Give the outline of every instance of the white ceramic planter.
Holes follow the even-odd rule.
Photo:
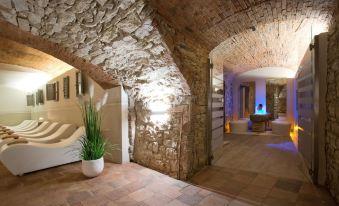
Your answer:
[[[85,176],[90,177],[95,177],[102,173],[102,172],[104,168],[104,159],[102,156],[100,159],[94,160],[82,160],[82,171]]]

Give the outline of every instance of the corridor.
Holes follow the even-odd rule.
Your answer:
[[[286,206],[293,205],[317,206],[324,205],[336,205],[328,193],[324,188],[318,188],[311,183],[299,154],[292,142],[289,138],[270,134],[258,135],[257,134],[225,134],[225,143],[223,147],[223,153],[220,158],[215,161],[212,166],[205,168],[192,178],[191,182],[202,187],[207,188],[246,203],[245,205],[282,205]]]

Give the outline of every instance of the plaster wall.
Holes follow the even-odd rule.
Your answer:
[[[1,97],[0,106],[0,124],[9,125],[16,125],[23,121],[27,119],[31,119],[31,115],[29,107],[27,107],[26,96],[27,92],[10,87],[2,85],[0,85],[0,93]]]

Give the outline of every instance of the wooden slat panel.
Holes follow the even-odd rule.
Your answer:
[[[298,110],[299,116],[301,116],[307,118],[313,118],[313,110],[304,110],[300,109]]]
[[[223,127],[219,127],[219,128],[213,130],[212,133],[212,139],[217,138],[221,136],[223,136],[223,131],[224,133]]]
[[[302,104],[313,103],[313,97],[306,97],[302,98],[298,98],[298,104]]]
[[[224,108],[222,107],[216,107],[211,109],[213,110],[211,111],[224,111]]]
[[[224,119],[222,118],[217,118],[219,119],[214,119],[212,122],[212,129],[215,129],[219,127],[224,127]]]
[[[212,108],[215,107],[213,108],[218,107],[224,107],[224,103],[222,102],[212,102]]]
[[[219,147],[223,144],[223,136],[219,136],[219,137],[212,139],[212,150],[213,150]]]
[[[212,127],[211,142],[211,146],[212,152],[214,152],[223,144],[224,124],[224,96],[220,91],[224,91],[224,84],[223,75],[219,78],[215,76],[214,76],[212,80],[212,111],[211,117],[212,122],[211,123]],[[218,90],[218,93],[216,93],[216,90]]]
[[[215,93],[212,93],[212,98],[224,98],[224,95]]]
[[[303,92],[297,92],[297,97],[299,98],[303,98],[312,97],[313,99],[313,94],[314,96],[313,91],[305,91]]]
[[[214,79],[213,80],[213,86],[222,86],[223,88],[223,81],[222,80]]]
[[[218,111],[213,111],[212,114],[212,118],[214,118],[223,117],[224,115],[224,111],[222,110]]]
[[[313,85],[309,85],[301,88],[298,88],[297,90],[298,94],[300,92],[309,91],[313,91]]]
[[[313,80],[313,74],[312,73],[308,73],[308,74],[302,77],[298,77],[297,82],[300,82],[308,78],[312,78]]]

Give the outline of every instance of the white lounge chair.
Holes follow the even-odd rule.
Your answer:
[[[9,138],[3,139],[0,143],[0,148],[5,144],[17,141],[26,140],[32,142],[48,143],[52,143],[59,140],[60,139],[66,138],[69,136],[76,130],[76,126],[71,124],[65,124],[61,126],[56,130],[56,131],[51,134],[47,136],[41,137],[38,138],[33,136],[33,137],[16,136],[13,138]]]
[[[248,120],[244,119],[240,120],[236,120],[230,121],[230,125],[231,133],[244,133],[248,132]]]
[[[27,127],[27,125],[28,125],[35,120],[24,120],[23,122],[18,125],[14,126],[1,126],[3,127],[11,129],[21,129]]]
[[[61,125],[61,123],[56,122],[54,123],[53,123],[46,129],[45,130],[35,134],[24,134],[18,135],[14,134],[8,135],[0,135],[0,145],[2,145],[6,143],[7,142],[12,139],[25,138],[40,138],[48,136],[54,133]]]
[[[15,132],[15,134],[21,136],[19,135],[35,134],[43,131],[48,128],[48,125],[49,127],[52,123],[53,122],[44,121],[44,122],[39,125],[39,126],[32,130],[23,132]]]
[[[58,122],[53,122],[53,123],[49,125],[46,129],[38,133],[34,134],[21,134],[20,137],[35,138],[39,138],[48,136],[54,133],[62,124]]]
[[[17,128],[18,128],[18,129],[23,127],[30,123],[32,120],[25,120],[19,124],[15,126],[7,126],[3,125],[0,127],[3,127],[11,129],[12,127],[12,129]]]
[[[6,127],[2,126],[0,130],[1,130],[1,132],[2,133],[3,133],[2,131],[10,132],[18,132],[29,131],[37,127],[38,125],[38,121],[36,120],[26,120],[28,121],[24,120],[26,121],[23,126],[17,127]]]
[[[9,129],[3,130],[0,132],[1,137],[2,135],[11,134],[19,135],[31,134],[35,134],[44,130],[52,123],[46,121],[42,123],[37,127],[33,129],[28,131],[24,131],[14,132],[14,131]]]
[[[24,127],[17,129],[19,128],[14,129],[10,129],[13,130],[15,132],[20,132],[29,131],[37,127],[38,126],[38,122],[37,120],[33,120]]]
[[[0,150],[0,159],[4,166],[14,175],[22,175],[26,173],[48,168],[82,160],[80,157],[80,152],[81,146],[80,139],[85,135],[85,131],[84,127],[80,127],[70,136],[66,139],[61,139],[57,142],[49,144],[45,143],[39,143],[31,142],[24,140],[19,141],[10,143],[3,146]]]

